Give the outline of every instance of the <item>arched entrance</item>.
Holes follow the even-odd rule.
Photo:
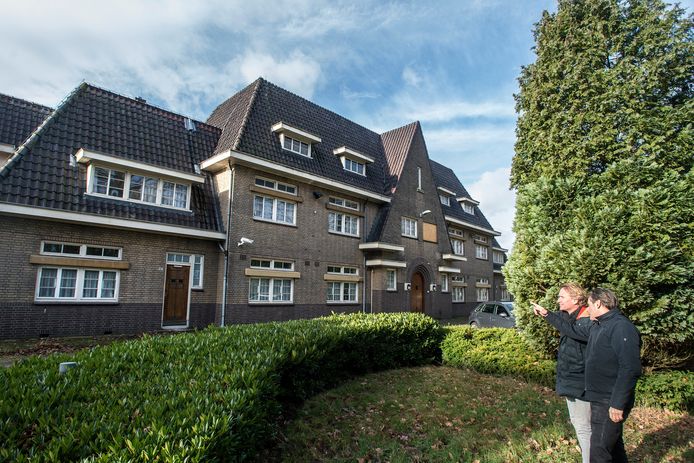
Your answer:
[[[418,271],[412,274],[410,296],[411,294],[411,311],[414,312],[424,313],[424,278],[422,274]]]

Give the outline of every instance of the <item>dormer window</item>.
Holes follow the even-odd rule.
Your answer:
[[[183,172],[133,161],[101,153],[91,152],[80,148],[75,157],[78,163],[88,164],[87,175],[87,194],[132,202],[143,203],[178,209],[190,210],[190,202],[192,183],[204,183],[204,177],[198,174]]]
[[[271,131],[279,134],[281,147],[285,150],[307,157],[311,158],[312,144],[321,142],[321,139],[317,136],[282,122],[278,122],[272,126]]]
[[[474,206],[468,203],[463,203],[462,205],[465,212],[469,214],[474,215]]]
[[[439,192],[440,203],[443,205],[450,206],[450,198],[456,196],[455,192],[443,187],[438,186],[437,189]]]
[[[450,197],[446,195],[441,194],[439,195],[440,201],[440,203],[443,205],[450,206]]]
[[[459,197],[461,198],[457,198],[457,201],[461,203],[463,210],[467,213],[473,215],[475,214],[475,206],[479,205],[479,202],[467,197]]]
[[[369,156],[354,150],[343,145],[342,147],[338,148],[333,151],[335,155],[339,156],[344,169],[364,176],[366,175],[366,164],[375,162],[373,158]]]

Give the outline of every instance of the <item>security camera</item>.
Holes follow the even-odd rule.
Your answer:
[[[237,244],[237,246],[241,246],[245,244],[253,244],[254,242],[254,240],[244,237],[243,236]]]

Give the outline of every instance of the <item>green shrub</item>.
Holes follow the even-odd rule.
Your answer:
[[[249,458],[278,431],[278,420],[286,400],[306,397],[351,375],[387,368],[426,363],[438,357],[442,332],[437,322],[428,317],[415,314],[337,315],[320,319],[208,329],[197,333],[152,337],[100,347],[71,356],[59,355],[43,358],[31,358],[8,369],[0,370],[0,442],[0,461],[71,461],[85,459],[92,461],[241,461]],[[58,363],[67,360],[79,362],[78,367],[63,375],[58,375]]]
[[[539,351],[532,347],[518,331],[498,328],[492,329],[475,329],[466,326],[446,328],[447,333],[442,344],[442,356],[443,362],[452,366],[469,368],[482,373],[512,376],[553,388],[555,383],[556,361],[546,359]],[[694,372],[661,371],[643,375],[637,384],[636,397],[636,404],[642,406],[655,406],[677,411],[685,410],[691,413],[694,409]]]

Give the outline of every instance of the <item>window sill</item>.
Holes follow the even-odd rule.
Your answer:
[[[255,217],[254,216],[253,220],[259,222],[289,227],[293,228],[297,228],[297,226],[298,225],[281,222],[274,221]]]
[[[386,289],[386,292],[392,293],[396,293],[399,291],[396,289]]]
[[[117,305],[120,303],[117,301],[102,301],[64,300],[58,301],[38,300],[34,300],[34,305],[54,305],[58,306],[73,305]]]
[[[343,237],[353,238],[360,239],[360,237],[359,235],[355,235],[337,232],[328,230],[328,233],[332,235],[335,235]]]
[[[481,260],[486,261],[490,260],[488,258],[484,258],[476,257],[477,260]]]
[[[418,240],[418,237],[414,237],[406,235],[403,235],[401,234],[402,237],[415,240]]]
[[[248,304],[254,306],[291,306],[295,305],[293,301],[286,301],[282,302],[276,301],[265,301],[257,302],[249,301]]]
[[[326,301],[326,305],[358,305],[359,303],[359,301]]]

